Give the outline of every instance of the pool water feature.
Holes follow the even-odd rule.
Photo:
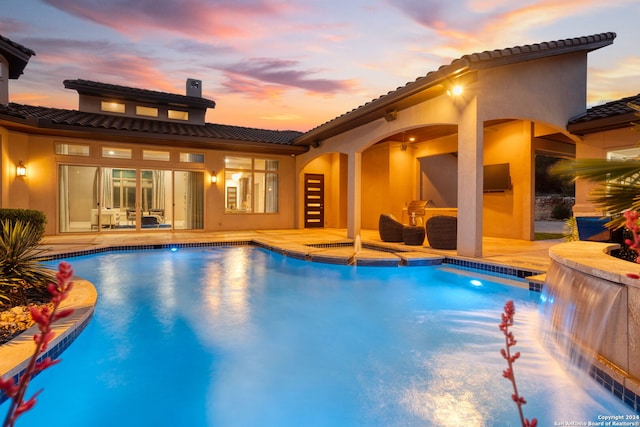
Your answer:
[[[236,247],[120,252],[67,259],[78,275],[96,284],[99,296],[93,321],[62,356],[62,362],[38,375],[31,384],[30,392],[45,388],[34,410],[19,419],[25,425],[35,425],[45,419],[50,426],[400,426],[511,426],[519,423],[510,383],[501,376],[506,365],[499,353],[505,341],[498,327],[505,300],[513,299],[517,309],[514,331],[522,357],[514,365],[520,393],[526,398],[525,416],[538,418],[540,426],[563,422],[597,421],[603,415],[632,414],[631,410],[588,378],[582,383],[570,377],[538,343],[538,293],[494,282],[482,276],[435,267],[380,268],[329,265],[298,260],[253,247]]]

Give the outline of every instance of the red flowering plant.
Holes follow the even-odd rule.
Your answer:
[[[505,344],[506,348],[501,349],[500,353],[507,362],[508,367],[503,372],[503,377],[507,379],[512,383],[513,389],[512,399],[517,405],[522,427],[537,427],[537,418],[529,420],[523,416],[522,405],[526,404],[526,400],[519,394],[513,369],[513,364],[520,356],[520,352],[511,353],[511,347],[515,346],[517,342],[513,334],[509,329],[514,324],[515,306],[512,300],[506,302],[502,316],[502,322],[498,325],[505,337]]]
[[[623,213],[626,220],[625,225],[631,234],[632,239],[625,239],[625,244],[632,250],[639,254],[640,254],[640,228],[638,224],[638,220],[640,215],[637,211],[633,210],[629,210]],[[640,278],[640,275],[631,273],[628,273],[627,276],[631,278],[638,279]],[[635,258],[635,262],[640,262],[640,256]]]
[[[27,367],[17,383],[13,378],[4,379],[0,378],[0,389],[12,400],[2,427],[12,427],[19,416],[35,406],[37,396],[41,390],[37,392],[29,399],[25,401],[25,393],[31,379],[39,372],[59,362],[48,357],[38,361],[39,355],[47,350],[48,345],[55,336],[52,326],[55,321],[67,317],[73,313],[73,309],[58,310],[61,303],[68,295],[74,283],[70,281],[73,274],[72,266],[65,262],[60,262],[56,276],[57,284],[49,283],[48,288],[51,295],[51,305],[39,308],[32,306],[29,311],[40,332],[33,335],[36,347]]]

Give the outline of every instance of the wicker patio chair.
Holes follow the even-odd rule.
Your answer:
[[[430,248],[439,249],[457,249],[457,217],[441,215],[437,215],[428,219],[426,225],[426,233]]]
[[[381,214],[379,218],[379,234],[382,241],[389,242],[403,242],[403,230],[404,226],[401,222],[397,221],[393,215],[389,214]]]

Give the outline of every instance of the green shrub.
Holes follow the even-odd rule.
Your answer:
[[[45,214],[41,211],[30,209],[16,209],[0,208],[0,222],[7,220],[13,222],[20,221],[31,224],[35,227],[39,234],[38,240],[44,236],[47,219]]]
[[[43,265],[40,260],[46,250],[41,245],[41,229],[30,222],[4,220],[0,222],[0,293],[3,299],[8,299],[13,294],[18,293],[22,301],[25,302],[24,292],[27,287],[45,287],[49,283],[56,282],[55,271]]]
[[[571,209],[564,205],[555,205],[552,209],[551,213],[551,217],[555,219],[562,220],[570,218],[572,215]]]

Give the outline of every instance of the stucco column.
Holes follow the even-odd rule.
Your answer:
[[[353,239],[360,234],[361,226],[361,153],[359,152],[348,154],[348,161],[347,204],[347,237]]]
[[[479,121],[477,97],[473,98],[467,101],[460,115],[458,133],[458,208],[457,251],[458,255],[472,257],[482,257],[482,229],[483,223],[482,219],[483,205],[483,124]]]

